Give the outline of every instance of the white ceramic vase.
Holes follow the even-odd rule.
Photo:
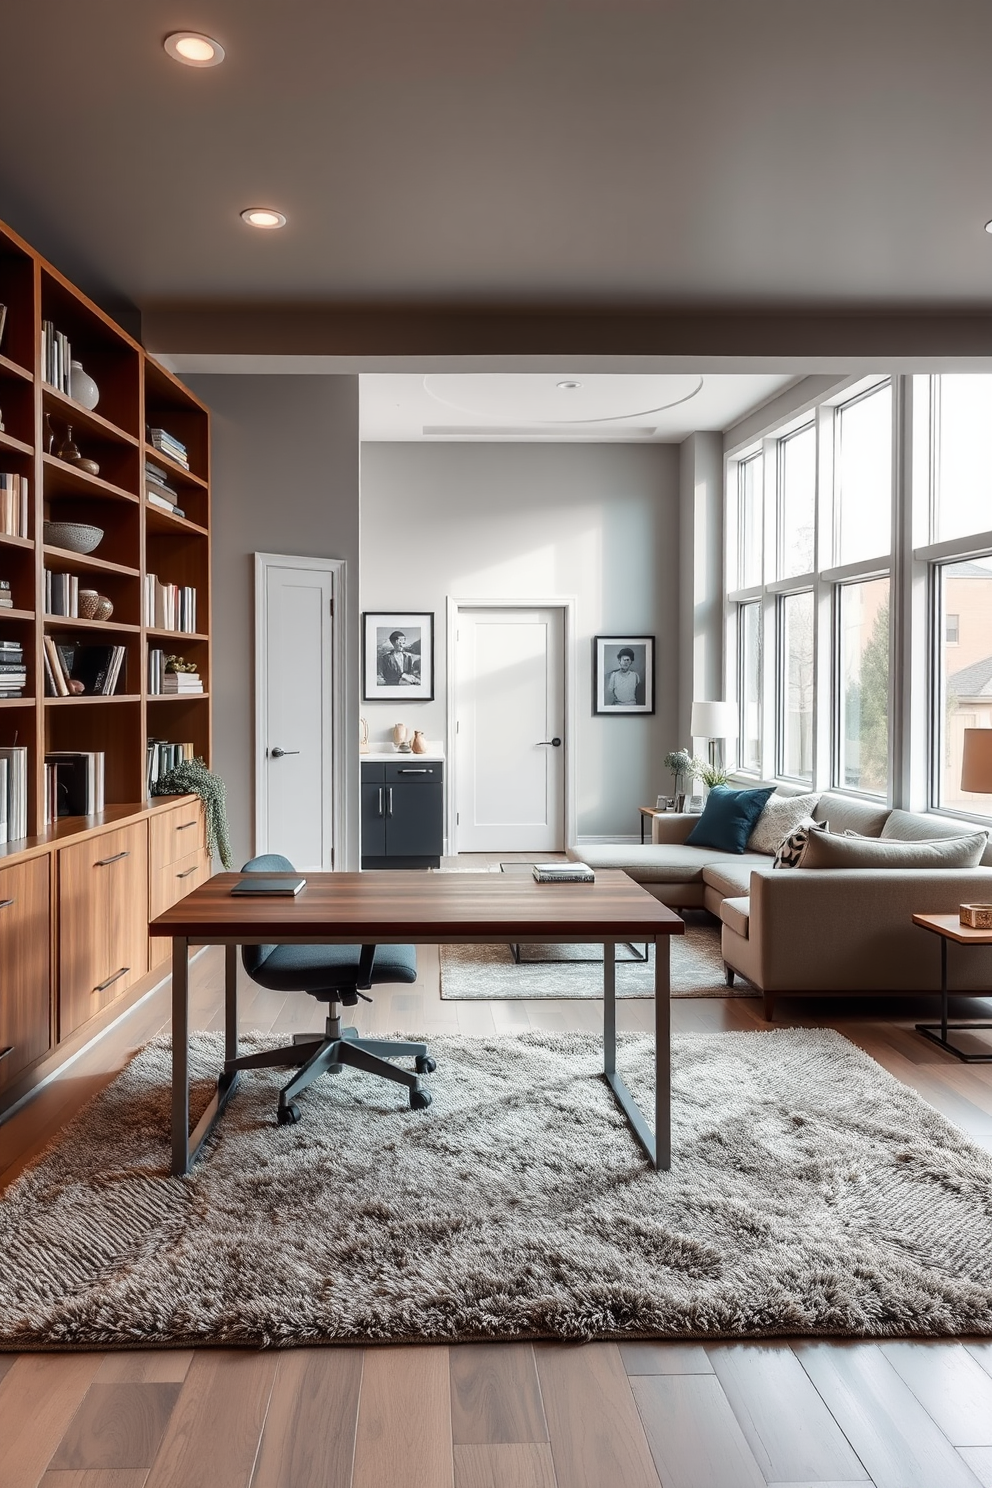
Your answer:
[[[73,359],[70,364],[70,394],[73,399],[88,410],[94,410],[98,403],[100,394],[98,386],[92,377],[86,373],[80,362]]]

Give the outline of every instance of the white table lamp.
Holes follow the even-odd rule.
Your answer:
[[[727,701],[693,701],[691,710],[690,733],[693,738],[704,738],[708,740],[710,764],[722,763],[722,750],[718,752],[715,745],[731,737],[736,738],[738,729],[736,707]]]
[[[966,792],[980,794],[992,794],[992,728],[965,728],[963,732],[963,748],[961,789]]]

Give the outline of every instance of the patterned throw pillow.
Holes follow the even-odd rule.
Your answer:
[[[789,836],[811,816],[819,801],[819,796],[815,793],[793,796],[788,796],[776,793],[770,796],[751,832],[747,845],[747,851],[773,855],[785,839]]]
[[[829,830],[828,823],[816,823],[812,817],[808,817],[780,844],[773,861],[773,869],[794,868],[800,867],[808,845],[810,829],[814,827]]]

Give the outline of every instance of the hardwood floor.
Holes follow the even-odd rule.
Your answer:
[[[961,1488],[992,1487],[992,1344],[983,1341],[855,1342],[818,1340],[746,1343],[529,1344],[302,1349],[285,1352],[222,1350],[0,1355],[0,1483],[6,1488],[387,1488],[701,1488]],[[963,1066],[921,1040],[911,1027],[933,1004],[888,1004],[853,1017],[849,1003],[783,1002],[776,1021],[836,1027],[992,1151],[992,1066]],[[530,1028],[599,1029],[602,1007],[596,1002],[446,1003],[439,998],[437,952],[420,950],[418,981],[409,987],[377,989],[375,1003],[357,1010],[360,1026],[371,1033],[401,1028],[488,1035]],[[144,1041],[169,1027],[165,985],[0,1128],[0,1186],[9,1181]],[[676,1031],[764,1028],[760,999],[677,999],[671,1008]],[[245,982],[242,1025],[283,1035],[316,1026],[309,998],[268,993]],[[197,1026],[221,1027],[223,954],[212,949],[195,960],[190,980]],[[625,1000],[617,1006],[621,1028],[649,1028],[651,1003]]]

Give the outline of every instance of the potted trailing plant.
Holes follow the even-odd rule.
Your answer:
[[[223,780],[207,768],[201,758],[181,761],[152,786],[152,795],[174,795],[194,793],[203,800],[205,807],[207,846],[210,856],[217,854],[226,870],[232,870],[232,859],[226,805],[226,792]]]
[[[682,748],[666,754],[663,762],[674,778],[676,810],[684,811],[686,797],[685,782],[698,776],[700,772],[700,763],[686,749]]]

